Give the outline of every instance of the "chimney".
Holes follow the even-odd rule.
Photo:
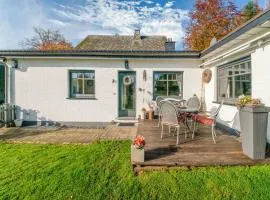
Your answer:
[[[137,28],[134,32],[134,40],[136,41],[140,41],[141,39],[140,30],[138,29]]]
[[[173,38],[168,38],[166,42],[165,43],[165,51],[175,51],[175,42],[171,39]]]

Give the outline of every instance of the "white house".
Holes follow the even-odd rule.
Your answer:
[[[268,10],[253,19],[202,52],[190,51],[175,51],[173,42],[165,37],[153,36],[141,36],[138,30],[133,36],[89,36],[77,46],[75,50],[69,51],[0,51],[0,56],[5,64],[6,71],[0,71],[0,80],[6,87],[5,95],[2,95],[2,100],[19,106],[24,112],[22,116],[26,124],[49,121],[83,126],[102,125],[123,117],[130,117],[137,118],[141,113],[142,108],[148,109],[155,97],[161,95],[176,95],[186,99],[196,94],[201,97],[202,82],[201,84],[202,71],[206,68],[211,69],[213,76],[209,84],[205,85],[205,92],[206,104],[208,108],[215,106],[219,103],[222,94],[226,94],[226,99],[218,121],[220,126],[233,132],[236,130],[240,131],[238,112],[234,104],[237,97],[242,94],[250,95],[261,98],[266,105],[270,107],[270,95],[266,86],[270,86],[269,70],[270,64],[270,11]],[[270,128],[267,135],[270,143]],[[3,94],[4,86],[0,90]]]

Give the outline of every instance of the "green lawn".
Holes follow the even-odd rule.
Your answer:
[[[130,144],[127,140],[123,142],[101,142],[88,145],[43,145],[21,144],[0,144],[0,199],[93,199],[270,199],[270,166],[240,167],[212,168],[200,168],[189,171],[184,169],[164,171],[146,172],[139,176],[133,176],[132,169],[130,163]]]

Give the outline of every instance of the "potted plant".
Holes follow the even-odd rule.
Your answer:
[[[141,118],[142,120],[146,119],[146,110],[147,109],[143,108],[141,110]]]
[[[134,139],[132,146],[131,144],[131,159],[132,163],[140,163],[144,162],[145,156],[144,148],[145,144],[145,140],[143,136],[139,135]]]
[[[241,130],[242,138],[243,138],[242,143],[243,152],[249,157],[253,159],[265,159],[266,137],[267,132],[268,116],[269,108],[262,103],[260,99],[256,99],[249,96],[245,96],[243,95],[238,98],[238,100],[236,104],[239,110],[239,114]]]
[[[16,119],[14,119],[14,123],[16,127],[21,127],[23,122],[23,112],[20,108],[16,107]]]

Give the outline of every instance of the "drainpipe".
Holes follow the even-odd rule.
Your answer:
[[[5,57],[0,57],[0,59],[2,59],[2,61],[0,61],[0,63],[4,65],[5,67],[5,93],[4,108],[5,108],[4,113],[5,123],[5,127],[8,127],[8,122],[7,124],[8,116],[8,111],[7,113],[8,109],[8,65],[6,64],[7,60],[7,58]]]

